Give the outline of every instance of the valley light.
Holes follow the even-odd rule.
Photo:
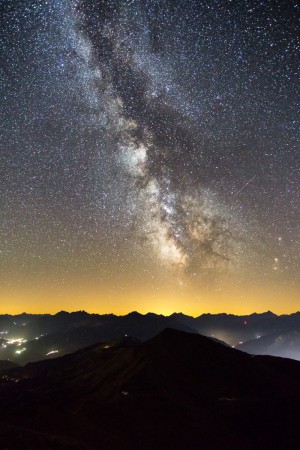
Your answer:
[[[25,351],[26,351],[26,348],[23,348],[19,350],[15,350],[17,351],[14,353],[19,354],[20,354]]]
[[[28,341],[22,338],[13,338],[9,340],[8,339],[7,344],[12,345],[10,344],[20,343],[24,343]]]

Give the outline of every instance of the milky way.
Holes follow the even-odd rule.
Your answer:
[[[167,73],[164,80],[160,78],[160,67],[164,67],[164,55],[157,58],[153,46],[154,33],[145,16],[145,10],[138,3],[131,9],[119,5],[99,7],[91,10],[89,3],[85,12],[88,18],[81,28],[90,39],[94,49],[94,66],[100,69],[103,92],[108,91],[108,105],[106,110],[111,112],[113,117],[107,119],[114,124],[111,130],[110,141],[117,142],[117,157],[121,166],[132,179],[136,207],[135,216],[135,226],[142,240],[150,244],[157,258],[172,268],[201,279],[209,272],[227,267],[235,258],[231,221],[233,221],[225,207],[223,211],[213,193],[206,189],[196,168],[200,143],[194,136],[192,120],[180,110],[186,105],[177,104],[168,92],[172,77]],[[90,25],[91,16],[94,20]]]
[[[4,0],[2,4],[2,31],[1,96],[3,103],[1,122],[1,233],[2,281],[8,285],[52,282],[64,287],[74,277],[85,277],[109,288],[132,291],[136,285],[147,285],[159,295],[160,284],[166,282],[181,289],[192,286],[194,290],[222,290],[226,284],[242,286],[245,280],[252,280],[261,285],[296,286],[299,279],[299,3],[295,1],[229,1],[177,2],[164,0],[134,1],[14,1]]]

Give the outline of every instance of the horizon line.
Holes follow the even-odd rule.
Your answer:
[[[289,313],[277,314],[270,310],[268,310],[261,312],[256,312],[256,311],[246,314],[237,314],[225,312],[221,312],[215,313],[205,312],[198,315],[194,315],[186,314],[181,311],[175,311],[172,313],[167,315],[160,313],[156,313],[149,311],[146,313],[142,313],[136,310],[129,311],[128,313],[123,314],[109,313],[105,313],[89,312],[83,309],[74,311],[67,311],[63,309],[53,313],[32,313],[24,311],[20,313],[15,314],[5,313],[0,313],[0,316],[10,316],[14,317],[24,315],[42,316],[43,315],[51,316],[55,316],[61,313],[71,314],[78,313],[85,313],[88,315],[92,315],[105,316],[110,315],[118,317],[125,317],[131,314],[135,313],[142,316],[146,316],[150,314],[158,316],[169,317],[181,314],[187,317],[196,318],[206,315],[213,315],[211,316],[223,315],[239,317],[242,317],[254,315],[263,315],[268,313],[278,317],[283,316],[287,316],[295,314],[300,313],[299,310]]]

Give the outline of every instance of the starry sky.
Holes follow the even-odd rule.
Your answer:
[[[300,309],[299,182],[299,148],[300,2],[295,0],[123,0],[0,0],[0,71],[0,212],[0,313],[41,312],[84,309],[90,312],[124,314],[132,310],[170,314],[177,310],[193,315],[209,312],[227,312],[239,314],[272,310],[278,313],[289,313]]]

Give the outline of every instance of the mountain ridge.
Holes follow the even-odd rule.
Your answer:
[[[30,361],[56,357],[88,346],[96,342],[119,338],[127,334],[132,336],[142,341],[149,339],[168,327],[193,333],[199,333],[224,342],[228,345],[246,350],[245,343],[257,339],[254,353],[267,353],[276,355],[270,346],[268,351],[263,351],[258,348],[260,338],[266,336],[280,335],[300,331],[300,313],[296,312],[292,314],[279,316],[269,311],[261,313],[254,313],[247,316],[237,316],[230,314],[204,314],[195,318],[181,313],[174,313],[168,316],[160,315],[153,313],[142,314],[136,311],[122,316],[111,314],[97,315],[82,310],[71,312],[61,311],[53,315],[29,315],[23,314],[14,316],[6,315],[0,316],[0,360],[11,360],[18,364],[25,364]],[[286,340],[286,353],[283,347],[280,356],[292,357],[300,360],[300,347],[292,353],[287,351],[290,344]]]

